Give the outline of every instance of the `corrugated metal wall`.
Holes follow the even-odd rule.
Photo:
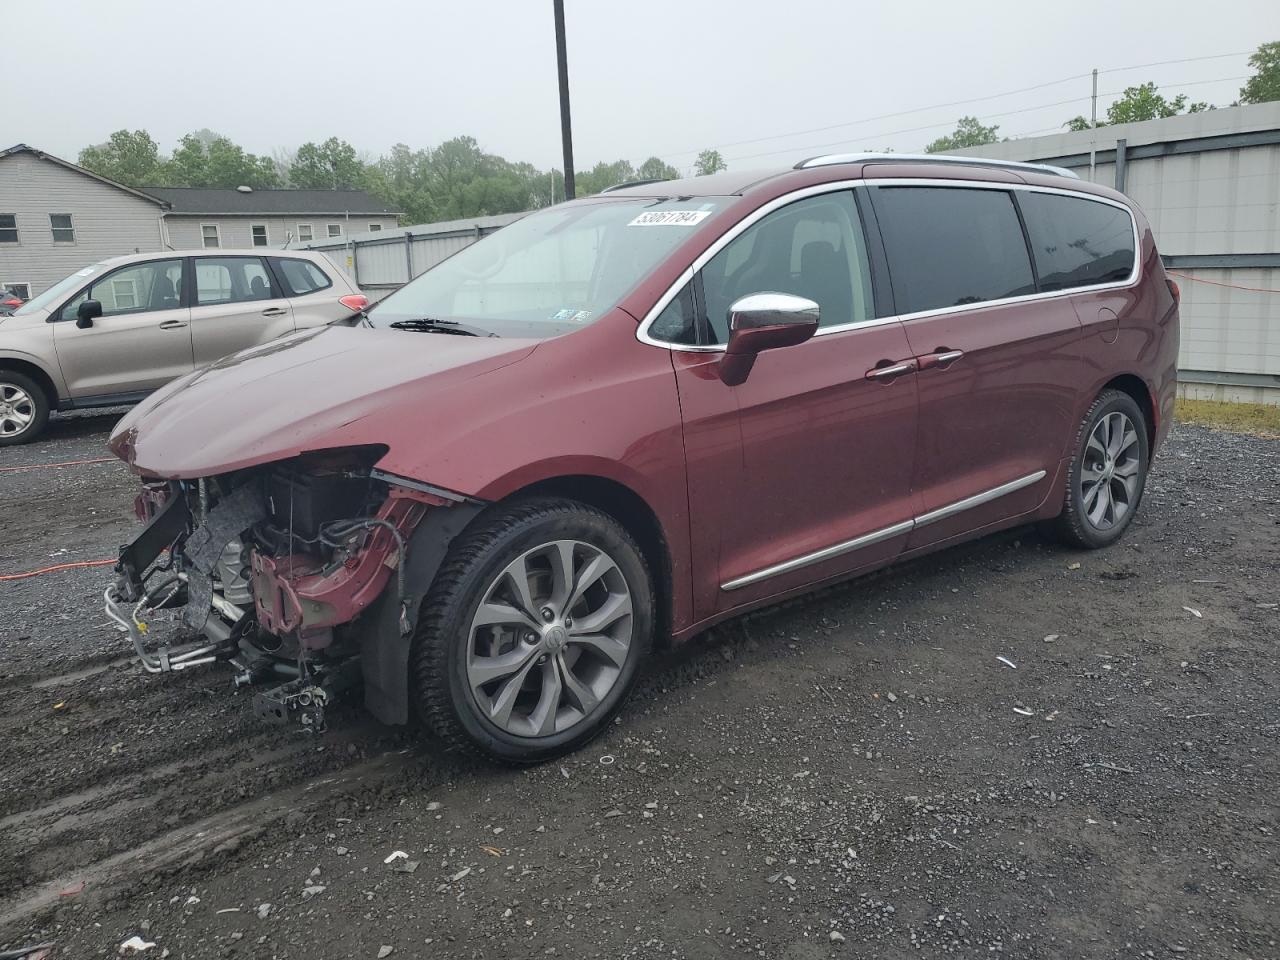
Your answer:
[[[1266,103],[997,144],[961,151],[968,155],[1043,162],[1069,167],[1084,179],[1119,189],[1136,202],[1151,222],[1159,249],[1182,289],[1182,339],[1179,363],[1183,394],[1196,397],[1280,403],[1280,303],[1280,214],[1280,103]],[[1123,156],[1119,180],[1117,158]]]
[[[356,234],[341,241],[320,241],[299,245],[303,248],[323,251],[345,268],[362,290],[375,301],[480,238],[520,218],[524,214],[506,214],[386,230],[374,233]]]

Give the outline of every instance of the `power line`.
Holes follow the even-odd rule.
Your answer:
[[[964,106],[1038,90],[1090,77],[1092,73],[1083,73],[991,95],[930,105],[812,128],[717,144],[716,149],[744,146],[787,137],[801,136],[898,117],[931,110]],[[1103,69],[1098,73],[1115,73],[1166,65],[1213,60],[1248,55],[1251,51],[1184,58]],[[695,154],[704,148],[689,149],[658,154],[662,159]]]
[[[788,147],[725,159],[726,163],[754,159],[784,153],[801,153],[841,146],[860,141],[865,142],[908,133],[920,132],[950,126],[954,121],[948,120],[916,127],[883,132],[819,144],[813,144],[802,147]],[[1090,100],[1090,94],[1078,97],[987,115],[987,119],[1017,115]],[[1210,80],[1165,85],[1165,89],[1178,89],[1189,86],[1238,81],[1248,77],[1229,77]],[[1115,91],[1098,95],[1101,97],[1123,96],[1124,91]],[[1058,129],[1063,125],[1049,130]]]

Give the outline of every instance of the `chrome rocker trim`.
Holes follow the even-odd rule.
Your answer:
[[[1048,474],[1044,469],[905,521],[759,570],[721,584],[721,590],[728,592],[786,573],[858,550],[944,519],[989,502],[1038,482]]]

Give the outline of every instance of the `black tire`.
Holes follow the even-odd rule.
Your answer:
[[[44,430],[50,416],[50,407],[47,395],[41,386],[30,377],[11,369],[0,369],[0,446],[17,445],[34,441]],[[23,399],[17,410],[31,419],[20,429],[12,429],[13,420],[6,419],[7,400],[20,395],[13,391],[19,391]]]
[[[1071,546],[1089,549],[1098,549],[1115,543],[1124,533],[1137,511],[1144,491],[1149,462],[1149,435],[1146,417],[1139,405],[1128,394],[1108,388],[1099,395],[1082,421],[1076,440],[1073,458],[1068,472],[1062,512],[1052,524],[1051,530],[1058,539]],[[1105,514],[1099,523],[1092,520],[1081,480],[1082,474],[1093,469],[1097,463],[1096,456],[1089,451],[1090,439],[1101,422],[1114,414],[1121,414],[1131,422],[1137,435],[1136,443],[1126,449],[1126,453],[1136,447],[1136,488],[1128,497],[1123,514],[1108,525]],[[1118,491],[1123,489],[1123,480],[1107,481],[1119,485]],[[1090,503],[1097,509],[1098,501],[1091,498]]]
[[[531,498],[495,507],[453,545],[425,598],[413,642],[410,665],[411,694],[419,717],[448,747],[515,764],[539,763],[578,749],[602,732],[623,704],[634,685],[640,664],[651,650],[654,620],[652,581],[642,553],[630,534],[610,515],[580,502],[547,498]],[[605,552],[623,578],[631,600],[630,641],[623,662],[607,692],[600,696],[596,706],[566,729],[541,736],[519,736],[493,722],[472,691],[467,664],[471,648],[473,617],[510,563],[543,544],[569,539]]]

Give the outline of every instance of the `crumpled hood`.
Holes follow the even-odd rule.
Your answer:
[[[425,412],[438,405],[452,387],[525,359],[538,346],[538,340],[461,336],[363,328],[325,327],[300,332],[231,356],[174,381],[144,401],[119,422],[109,440],[110,449],[137,472],[165,478],[198,478],[295,456],[308,451],[364,444],[390,443],[390,436],[403,436],[403,429],[388,430],[387,418],[399,419],[409,410]]]

